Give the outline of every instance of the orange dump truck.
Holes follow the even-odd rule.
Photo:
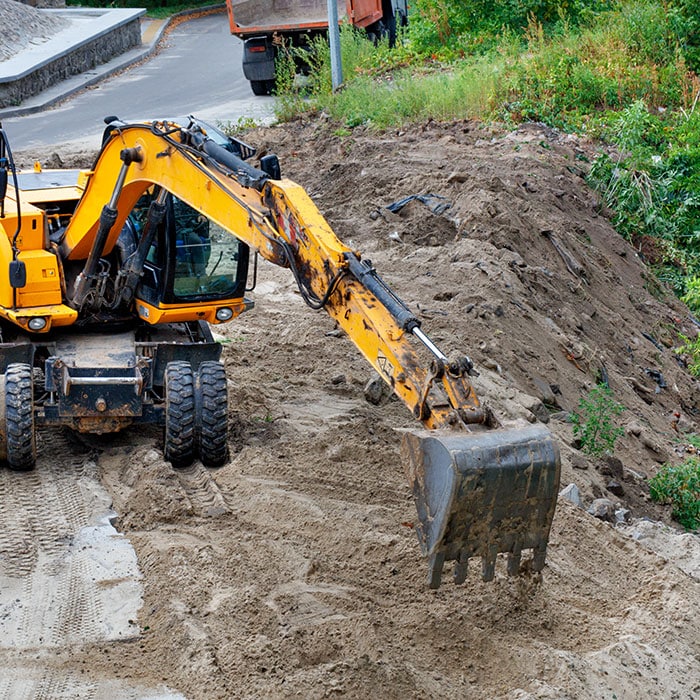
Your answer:
[[[328,33],[328,0],[226,0],[231,32],[244,41],[243,68],[244,74],[256,96],[270,94],[274,87],[275,79],[275,58],[280,45],[308,47],[313,37]],[[407,20],[407,0],[336,0],[339,20],[366,30],[370,36],[379,37],[386,36],[392,44],[395,40],[397,27],[405,24]]]

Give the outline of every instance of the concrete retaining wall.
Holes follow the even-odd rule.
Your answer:
[[[10,107],[18,105],[24,100],[39,93],[61,81],[78,74],[84,73],[141,44],[140,20],[137,16],[128,21],[112,28],[107,32],[81,43],[62,55],[57,55],[50,61],[38,67],[30,73],[6,80],[0,80],[0,108]]]

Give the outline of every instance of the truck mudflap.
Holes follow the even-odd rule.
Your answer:
[[[418,431],[405,433],[402,443],[402,456],[418,513],[418,522],[415,527],[423,552],[429,559],[428,583],[431,588],[439,588],[444,562],[455,559],[454,583],[464,583],[469,557],[480,556],[482,560],[482,577],[486,582],[494,578],[497,555],[501,552],[508,553],[507,570],[509,575],[519,574],[522,550],[533,549],[530,569],[540,572],[544,566],[548,539],[556,505],[560,474],[560,457],[558,447],[547,430],[536,426],[501,429],[482,429],[469,433],[438,431]]]

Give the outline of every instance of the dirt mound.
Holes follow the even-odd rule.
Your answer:
[[[113,445],[104,449],[98,463],[124,530],[137,550],[146,588],[140,643],[77,650],[66,663],[146,684],[164,682],[191,698],[373,697],[392,698],[700,698],[699,538],[639,520],[619,529],[560,498],[543,578],[508,579],[500,562],[495,582],[482,584],[475,566],[463,587],[425,588],[425,569],[411,525],[415,514],[399,459],[397,429],[416,425],[406,409],[395,400],[376,407],[363,400],[369,367],[327,316],[306,309],[287,271],[262,264],[255,298],[258,307],[222,330],[231,397],[230,425],[236,441],[232,463],[216,471],[196,466],[176,473],[161,460],[154,435],[131,436],[136,446]],[[473,124],[430,125],[381,136],[359,130],[343,137],[323,123],[289,125],[256,131],[247,137],[264,152],[278,152],[284,174],[304,185],[341,238],[364,254],[423,321],[423,327],[444,351],[465,350],[476,363],[478,393],[500,418],[547,422],[563,448],[563,484],[576,483],[585,505],[603,495],[636,517],[667,518],[667,511],[649,503],[646,480],[664,460],[682,460],[689,451],[682,430],[697,431],[698,388],[673,351],[679,333],[696,333],[686,309],[661,288],[636,252],[614,232],[598,199],[583,180],[593,152],[589,144],[533,124],[504,134]],[[592,460],[572,447],[573,435],[565,413],[603,376],[626,409],[616,460]],[[394,213],[386,206],[406,200]]]
[[[69,25],[69,21],[65,18],[52,13],[48,13],[14,0],[0,0],[0,20],[3,30],[0,34],[0,62],[13,57],[20,51],[33,44],[39,44],[49,39],[54,34]]]

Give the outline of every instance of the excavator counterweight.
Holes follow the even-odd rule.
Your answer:
[[[260,168],[248,163],[255,150],[196,118],[126,122],[109,116],[101,149],[91,170],[16,173],[6,133],[0,128],[0,454],[14,470],[33,469],[36,458],[35,425],[63,425],[82,432],[114,432],[142,422],[163,425],[164,456],[176,467],[186,466],[198,457],[206,466],[221,466],[228,458],[226,374],[209,325],[227,322],[251,308],[248,266],[251,252],[290,271],[307,306],[328,313],[423,427],[404,436],[402,454],[418,512],[417,535],[430,564],[429,585],[439,587],[444,563],[455,559],[454,580],[464,582],[469,557],[482,557],[484,580],[493,578],[498,553],[508,553],[508,573],[518,574],[522,550],[533,549],[531,569],[542,570],[557,496],[560,469],[558,448],[544,427],[499,428],[492,412],[481,406],[469,378],[475,371],[467,355],[446,356],[421,328],[421,321],[382,279],[369,261],[340,241],[302,187],[282,177],[277,157],[269,154],[260,159]]]

